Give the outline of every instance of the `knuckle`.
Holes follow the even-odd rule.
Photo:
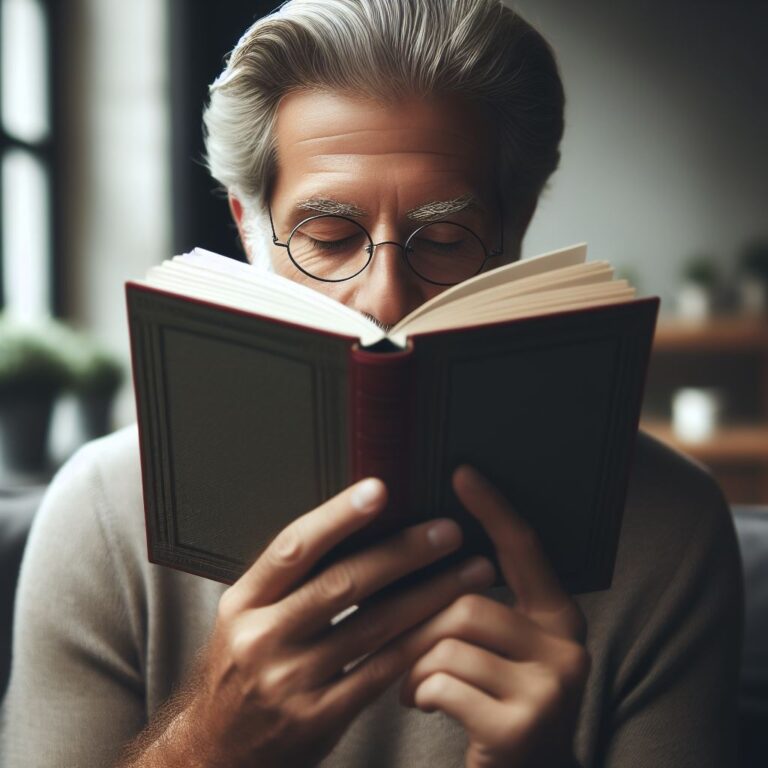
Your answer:
[[[251,637],[244,632],[235,633],[230,642],[230,655],[234,668],[240,672],[243,672],[249,668],[254,655],[254,646]]]
[[[343,562],[330,567],[319,576],[315,582],[318,595],[321,600],[333,604],[342,603],[345,599],[353,596],[355,592],[355,580],[349,565]]]
[[[246,627],[240,627],[231,633],[230,642],[230,653],[236,667],[240,669],[248,669],[256,658],[263,657],[267,646],[273,638],[275,630],[273,624],[265,617],[257,623],[251,623]]]
[[[303,551],[302,542],[302,538],[300,534],[300,524],[297,522],[279,532],[265,553],[270,564],[276,567],[281,568],[292,565],[300,559]]]
[[[451,683],[450,676],[445,673],[438,671],[428,676],[422,683],[426,683],[431,694],[439,697],[447,693]]]
[[[582,646],[570,644],[563,654],[563,673],[567,683],[572,686],[577,686],[582,684],[588,676],[591,668],[591,657],[588,651]]]
[[[221,623],[228,623],[232,621],[239,612],[240,608],[238,595],[231,586],[223,592],[219,599],[217,607],[217,620]]]
[[[443,663],[448,662],[461,653],[461,642],[453,638],[444,638],[435,645],[433,652],[435,659],[438,663]]]
[[[279,702],[288,698],[291,694],[300,688],[302,672],[300,665],[293,662],[284,661],[266,666],[260,675],[259,688],[263,697],[266,701]]]
[[[456,600],[454,604],[454,608],[455,616],[460,628],[464,629],[468,629],[477,624],[480,619],[483,605],[483,599],[477,595],[472,593],[463,595]]]

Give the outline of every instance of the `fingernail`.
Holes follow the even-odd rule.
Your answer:
[[[463,585],[476,587],[485,585],[489,586],[493,583],[495,576],[495,570],[492,564],[486,558],[475,558],[468,563],[458,572],[458,578]]]
[[[427,530],[427,538],[434,548],[443,549],[457,545],[460,543],[461,533],[457,524],[450,520],[440,520],[431,524]]]
[[[360,482],[354,489],[351,495],[351,502],[354,509],[364,514],[376,512],[382,497],[383,489],[383,485],[382,481],[376,478],[369,478]]]

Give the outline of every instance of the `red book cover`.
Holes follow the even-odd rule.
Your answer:
[[[410,523],[445,515],[456,517],[466,536],[459,558],[476,551],[493,556],[489,541],[449,488],[451,471],[461,462],[471,463],[490,478],[537,530],[564,585],[574,593],[610,587],[658,302],[657,298],[412,336],[403,351],[387,341],[362,349],[358,340],[129,283],[127,297],[140,440],[149,556],[152,561],[229,583],[238,578],[280,529],[359,478],[375,474],[387,483],[390,495],[386,512],[331,553],[325,563]]]

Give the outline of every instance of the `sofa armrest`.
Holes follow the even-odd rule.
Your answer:
[[[41,486],[16,490],[0,489],[0,700],[5,692],[10,668],[14,599],[20,564],[31,525],[45,489]]]

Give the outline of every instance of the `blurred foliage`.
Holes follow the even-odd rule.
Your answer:
[[[719,273],[713,257],[709,254],[701,253],[690,257],[685,263],[683,269],[682,274],[685,281],[707,288],[712,288],[716,286],[719,281]]]
[[[55,320],[47,320],[32,324],[24,324],[2,317],[0,321],[0,394],[56,394],[67,389],[83,395],[114,394],[124,380],[124,370],[119,360],[100,346],[92,337]]]
[[[58,324],[50,321],[33,325],[22,325],[5,318],[0,318],[0,394],[53,395],[69,386],[71,377],[69,367],[64,356],[53,341]]]

